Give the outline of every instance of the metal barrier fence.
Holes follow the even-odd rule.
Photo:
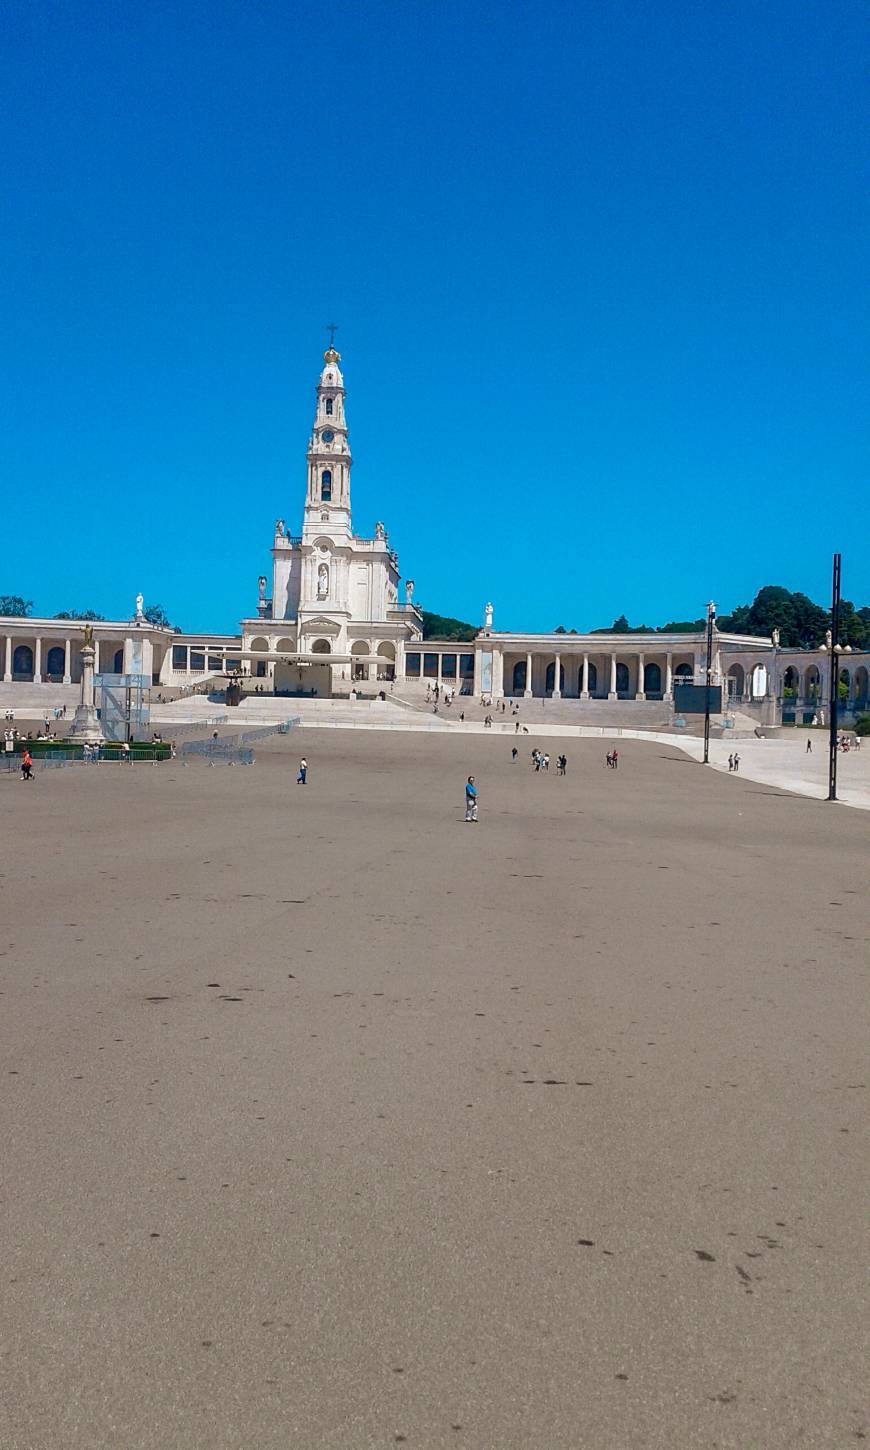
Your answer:
[[[36,754],[32,756],[34,773],[44,768],[56,768],[68,765],[82,765],[115,763],[128,765],[143,762],[165,761],[169,759],[165,752],[154,749],[144,749],[128,753],[116,750],[104,751],[99,747],[89,747],[87,753],[57,750],[44,754]],[[0,756],[0,769],[12,774],[20,770],[22,758],[20,754],[2,752]]]
[[[237,736],[222,740],[194,741],[187,742],[181,746],[181,756],[183,763],[192,758],[205,760],[213,764],[217,762],[225,764],[252,764],[254,756],[251,748],[240,748]]]

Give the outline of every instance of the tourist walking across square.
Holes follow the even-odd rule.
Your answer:
[[[297,777],[296,783],[305,785],[307,781],[307,773],[308,765],[306,757],[302,757],[300,761],[299,770]]]
[[[474,782],[474,777],[470,775],[467,779],[465,790],[465,822],[477,822],[478,818],[478,792]]]

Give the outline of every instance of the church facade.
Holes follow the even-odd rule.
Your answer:
[[[331,345],[323,355],[307,452],[307,476],[300,532],[295,533],[278,517],[271,542],[271,575],[259,575],[256,608],[235,635],[178,633],[150,625],[143,616],[141,595],[131,619],[93,622],[94,672],[144,676],[159,691],[223,689],[230,674],[247,690],[283,695],[348,696],[354,691],[423,698],[438,685],[485,700],[502,698],[574,701],[577,723],[597,717],[594,702],[608,702],[617,717],[641,714],[662,724],[674,714],[675,685],[706,682],[707,631],[679,635],[615,633],[572,634],[507,633],[494,629],[492,604],[486,606],[478,637],[466,644],[423,638],[423,617],[413,602],[413,581],[401,583],[398,559],[381,522],[371,538],[354,534],[351,511],[351,451],[340,353]],[[780,649],[779,639],[729,634],[713,629],[711,676],[728,706],[748,708],[767,725],[786,717],[802,724],[823,717],[831,682],[831,640],[811,651]],[[81,681],[80,628],[68,620],[0,617],[1,699],[14,705],[27,685],[50,707]],[[846,717],[868,708],[870,653],[840,652],[838,670]]]

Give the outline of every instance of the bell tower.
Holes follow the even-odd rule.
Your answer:
[[[340,367],[341,355],[331,344],[323,356],[324,364],[316,390],[316,407],[313,428],[307,453],[308,477],[303,526],[303,540],[324,532],[332,536],[351,536],[350,483],[351,457],[345,411],[345,389]]]

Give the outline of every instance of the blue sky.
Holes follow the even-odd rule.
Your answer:
[[[599,627],[624,611],[634,623],[700,615],[709,596],[725,611],[770,582],[828,597],[832,549],[843,549],[846,597],[870,602],[870,514],[866,484],[866,271],[861,69],[866,12],[857,2],[588,0],[570,4],[309,3],[263,0],[99,5],[8,0],[3,9],[0,282],[2,306],[0,591],[32,596],[40,613],[71,606],[127,615],[139,588],[187,629],[231,629],[253,606],[278,514],[296,526],[304,498],[306,445],[326,322],[336,320],[349,394],[355,528],[364,535],[383,517],[424,606],[477,621],[491,597],[499,628]]]

